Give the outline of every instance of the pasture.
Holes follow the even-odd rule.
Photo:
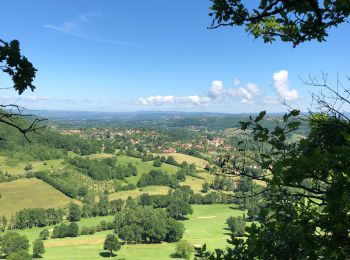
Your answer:
[[[120,156],[117,156],[117,163],[121,164],[122,165],[127,165],[128,163],[132,163],[137,169],[137,176],[132,176],[125,179],[129,183],[136,184],[142,175],[148,173],[152,170],[160,169],[163,171],[165,171],[170,174],[174,174],[178,171],[178,167],[164,163],[159,167],[154,167],[153,165],[153,161],[151,161],[143,162],[141,159],[128,156],[124,155]]]
[[[151,195],[155,195],[159,194],[164,195],[168,193],[168,190],[172,188],[170,188],[166,186],[148,186],[141,189],[137,189],[128,191],[124,191],[116,192],[109,194],[109,198],[110,200],[121,199],[126,200],[129,196],[132,198],[136,198],[140,196],[144,193],[147,193]]]
[[[175,160],[176,162],[181,164],[181,163],[185,161],[189,164],[195,163],[197,167],[203,169],[204,165],[205,165],[208,163],[207,161],[197,157],[191,156],[186,154],[178,153],[162,153],[160,154],[156,154],[156,155],[168,157],[168,156],[172,156]]]
[[[0,168],[3,173],[7,172],[8,173],[15,176],[16,175],[23,175],[27,172],[23,169],[27,166],[25,165],[31,164],[32,166],[32,172],[44,170],[57,169],[64,166],[62,165],[63,159],[46,160],[42,161],[35,161],[19,162],[14,165],[9,165],[7,162],[7,158],[4,156],[0,156]]]
[[[3,215],[10,216],[16,212],[22,209],[27,208],[33,208],[37,207],[44,208],[57,208],[67,206],[71,201],[75,201],[62,193],[51,186],[40,180],[35,178],[30,179],[20,179],[10,182],[0,183],[0,191],[1,195],[0,202],[0,214]]]

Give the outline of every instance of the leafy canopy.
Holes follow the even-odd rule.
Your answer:
[[[325,41],[328,34],[328,30],[346,21],[350,14],[350,1],[346,0],[307,0],[303,1],[297,0],[269,0],[253,1],[231,0],[211,0],[212,4],[211,11],[209,15],[213,17],[212,29],[222,26],[244,26],[246,30],[256,38],[262,37],[265,42],[272,42],[279,38],[283,41],[292,43],[294,47],[306,41],[316,40],[320,42]],[[254,3],[258,3],[257,7]]]

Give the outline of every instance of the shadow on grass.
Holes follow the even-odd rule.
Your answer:
[[[237,205],[232,206],[228,207],[233,210],[241,210],[242,212],[242,209]]]
[[[108,252],[101,252],[98,254],[102,257],[112,257],[116,256],[116,254]]]
[[[182,259],[182,258],[179,254],[175,253],[171,253],[173,254],[170,254],[170,258]]]

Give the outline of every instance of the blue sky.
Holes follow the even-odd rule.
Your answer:
[[[309,74],[320,76],[322,71],[327,72],[331,83],[335,81],[337,74],[344,80],[350,72],[349,60],[350,46],[350,25],[346,24],[330,31],[330,35],[326,43],[306,43],[294,49],[291,44],[279,42],[272,44],[265,44],[260,40],[255,40],[240,28],[223,28],[212,30],[205,29],[212,21],[208,15],[210,2],[205,0],[178,1],[156,0],[143,1],[99,0],[37,0],[33,1],[13,0],[0,0],[0,8],[2,12],[2,22],[0,38],[7,40],[16,39],[20,40],[23,52],[33,63],[38,70],[35,82],[37,88],[34,93],[27,91],[20,97],[13,91],[2,90],[1,99],[5,102],[14,102],[32,109],[120,111],[161,110],[241,112],[255,112],[264,109],[273,112],[282,111],[286,108],[279,103],[283,99],[292,106],[305,110],[310,105],[310,93],[319,91],[303,85],[300,78],[306,79]],[[1,76],[0,87],[9,86],[10,81]]]

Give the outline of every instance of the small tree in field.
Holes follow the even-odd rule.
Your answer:
[[[236,237],[243,236],[245,232],[245,228],[246,222],[242,217],[229,217],[226,222],[227,223],[229,228],[232,233],[233,236],[238,236]]]
[[[193,212],[192,206],[186,201],[180,198],[173,198],[170,202],[166,209],[167,209],[168,215],[178,220],[180,220],[184,219],[185,215],[190,214],[194,213]]]
[[[48,239],[49,235],[49,233],[48,229],[44,229],[40,232],[39,237],[41,240],[45,240]]]
[[[39,256],[45,253],[45,249],[43,241],[40,239],[38,239],[33,242],[33,257],[35,258],[39,258],[42,256]]]
[[[180,240],[176,245],[176,250],[175,248],[176,255],[186,259],[190,259],[190,257],[194,250],[193,246],[187,241],[185,240]]]
[[[117,237],[113,234],[107,234],[107,235],[105,239],[103,249],[109,251],[111,258],[113,255],[113,251],[117,251],[120,250],[121,246]]]
[[[82,213],[81,210],[80,206],[76,204],[72,203],[69,204],[69,209],[68,220],[72,222],[75,222],[80,220],[81,218]]]
[[[156,159],[155,161],[154,159],[153,166],[156,167],[161,167],[162,163],[160,159]]]
[[[27,164],[24,168],[25,171],[29,171],[33,169],[33,168],[32,164],[28,163],[30,164]]]

